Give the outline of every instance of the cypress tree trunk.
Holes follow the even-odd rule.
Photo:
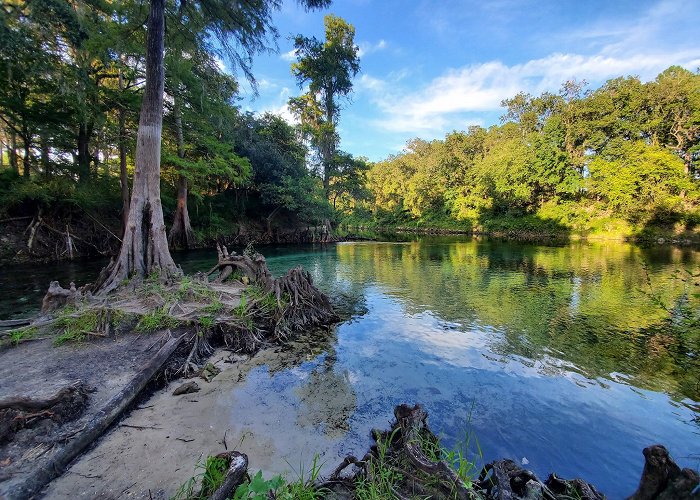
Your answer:
[[[21,172],[19,168],[17,152],[16,134],[14,130],[12,130],[10,138],[9,157],[10,167],[17,171],[17,173],[21,175]]]
[[[176,247],[187,248],[191,248],[195,243],[195,238],[190,221],[187,204],[188,187],[187,178],[179,174],[177,188],[177,201],[172,228],[169,237],[170,244]],[[179,158],[185,158],[184,139],[181,112],[179,102],[176,96],[174,100],[174,117],[175,121],[178,155]]]
[[[41,161],[45,176],[50,178],[51,172],[51,168],[49,154],[49,150],[48,139],[45,133],[40,134],[41,144]]]
[[[88,126],[84,123],[79,124],[78,139],[78,173],[80,182],[87,182],[90,177],[90,171],[91,161],[89,149],[89,135]]]
[[[163,56],[164,44],[164,12],[165,0],[151,0],[147,28],[146,67],[146,81],[137,137],[136,156],[136,164],[127,226],[118,258],[102,275],[107,277],[97,282],[96,287],[103,294],[117,288],[122,281],[134,275],[142,277],[157,272],[163,279],[180,275],[180,271],[169,253],[160,196],[160,158],[163,110],[164,74]]]
[[[23,172],[23,176],[27,179],[30,175],[31,167],[31,143],[27,137],[23,138],[24,144]]]
[[[169,237],[170,244],[176,247],[187,248],[192,248],[196,241],[191,225],[188,211],[187,202],[188,186],[186,177],[181,175],[178,177],[177,196],[177,202],[173,224]]]
[[[129,205],[129,192],[127,168],[126,130],[125,124],[126,118],[126,112],[123,106],[120,106],[118,114],[119,137],[118,138],[120,170],[121,195],[122,201],[122,237],[124,234],[128,223]],[[123,90],[124,85],[122,72],[120,68],[119,75],[119,89]]]

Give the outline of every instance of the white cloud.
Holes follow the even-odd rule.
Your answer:
[[[290,89],[287,87],[283,87],[273,101],[263,106],[259,109],[259,113],[263,114],[267,112],[281,116],[286,121],[291,124],[297,124],[298,120],[297,119],[290,110],[288,106],[288,102],[290,95]]]
[[[375,43],[367,42],[358,42],[358,56],[361,58],[369,54],[380,51],[384,50],[388,47],[388,43],[382,39]]]
[[[296,49],[293,49],[289,51],[281,54],[280,53],[280,57],[282,60],[290,62],[295,61],[297,56]]]
[[[358,88],[369,91],[374,102],[386,116],[375,123],[386,130],[413,132],[424,130],[445,131],[457,119],[464,122],[464,114],[499,110],[501,101],[523,91],[536,95],[546,91],[557,91],[564,81],[575,78],[597,83],[616,76],[634,74],[649,80],[671,64],[680,64],[691,69],[700,65],[700,49],[681,51],[676,53],[638,54],[627,57],[618,57],[599,54],[587,56],[578,54],[552,54],[546,57],[508,66],[499,61],[494,61],[447,70],[420,89],[401,93],[389,82],[365,74],[358,80]]]
[[[545,91],[556,92],[564,81],[575,78],[579,80],[584,79],[596,86],[610,78],[634,74],[645,80],[652,79],[662,70],[673,64],[678,64],[694,71],[700,64],[700,45],[695,37],[687,36],[689,30],[694,33],[693,15],[679,20],[678,15],[682,10],[678,0],[661,0],[632,19],[599,22],[562,34],[550,33],[551,39],[560,41],[561,51],[512,65],[495,60],[445,70],[426,84],[417,88],[409,86],[410,78],[402,79],[395,73],[382,78],[365,74],[356,83],[357,90],[368,94],[382,116],[373,123],[384,131],[441,134],[453,128],[464,128],[464,123],[487,114],[493,116],[501,111],[500,102],[522,91],[536,95]]]

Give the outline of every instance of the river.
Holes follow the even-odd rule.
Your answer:
[[[684,323],[682,310],[700,308],[697,286],[689,275],[700,271],[700,252],[672,247],[643,248],[629,244],[602,242],[545,246],[463,237],[438,238],[422,237],[400,242],[364,242],[317,246],[261,247],[275,276],[298,264],[308,269],[321,289],[354,305],[353,316],[282,366],[259,366],[231,386],[215,411],[230,412],[230,420],[275,429],[289,420],[288,432],[304,432],[294,444],[318,434],[340,455],[349,452],[361,457],[369,445],[371,428],[387,428],[395,404],[420,402],[428,409],[430,426],[441,435],[447,448],[463,445],[469,435],[469,454],[483,462],[506,456],[544,476],[552,470],[564,477],[580,476],[616,499],[634,492],[643,466],[642,448],[654,443],[665,444],[679,464],[697,469],[700,465],[700,328]],[[94,279],[104,261],[24,267],[0,270],[0,320],[35,311],[50,279],[80,283]],[[210,268],[215,258],[213,251],[198,251],[174,256],[187,273]],[[318,450],[305,450],[307,460]]]

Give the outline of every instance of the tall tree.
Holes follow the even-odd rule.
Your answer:
[[[105,282],[98,284],[99,289],[105,293],[115,288],[125,279],[133,275],[144,276],[157,273],[163,278],[175,276],[180,273],[169,252],[160,196],[160,160],[163,112],[164,72],[163,58],[165,22],[165,0],[151,0],[147,28],[146,63],[146,81],[137,136],[136,163],[128,221],[118,258],[107,270]]]
[[[271,12],[281,6],[280,0],[256,0],[239,3],[233,8],[227,0],[208,0],[190,1],[180,0],[172,37],[169,79],[173,100],[173,121],[176,139],[179,169],[177,181],[177,199],[172,228],[168,238],[172,245],[188,248],[196,242],[191,225],[187,203],[189,181],[187,167],[200,164],[186,161],[185,135],[186,129],[183,125],[183,115],[187,114],[185,108],[204,107],[204,101],[212,101],[211,97],[220,98],[225,108],[233,95],[223,96],[216,88],[212,93],[206,88],[207,80],[223,84],[224,89],[230,85],[225,78],[201,78],[212,74],[208,69],[216,56],[227,59],[235,69],[240,69],[248,80],[255,86],[255,79],[251,69],[252,57],[257,53],[271,48],[278,32],[272,24]],[[331,0],[297,0],[301,4],[309,9],[327,6]],[[219,47],[215,49],[208,39],[211,33],[217,38]],[[186,59],[179,56],[187,51],[198,56]],[[240,162],[232,157],[231,166],[241,166]],[[187,102],[186,97],[195,98],[194,102]],[[187,78],[194,73],[198,78]],[[228,178],[234,174],[231,170]]]
[[[308,83],[308,93],[290,100],[290,107],[299,118],[308,133],[321,161],[323,184],[327,198],[330,194],[330,187],[339,139],[336,129],[340,110],[340,98],[348,96],[352,90],[352,78],[360,71],[358,48],[354,43],[355,30],[353,26],[341,18],[333,15],[328,15],[324,17],[325,33],[325,41],[320,41],[313,37],[309,38],[299,35],[294,39],[298,61],[292,64],[292,71],[301,87]]]
[[[165,19],[165,0],[151,0],[147,26],[146,59],[146,80],[137,137],[136,162],[128,220],[119,255],[102,275],[103,279],[98,280],[97,287],[103,294],[113,290],[125,279],[133,275],[143,276],[157,273],[164,279],[181,274],[169,252],[160,196],[160,162],[163,115],[163,95],[165,87],[164,54]],[[273,29],[270,23],[270,9],[279,7],[280,3],[275,0],[255,0],[235,7],[223,0],[200,0],[195,7],[210,14],[208,28],[218,36],[225,50],[229,50],[235,60],[237,52],[233,51],[228,36],[233,32],[231,27],[237,24],[245,36],[233,39],[239,41],[249,54],[252,46],[264,39],[267,31]],[[300,0],[308,9],[327,5],[330,0]],[[253,30],[250,36],[239,16],[244,12],[251,15],[246,19]],[[183,0],[182,5],[190,4]]]

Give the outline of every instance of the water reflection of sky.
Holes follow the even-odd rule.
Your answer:
[[[369,310],[361,319],[339,326],[330,364],[325,354],[292,368],[271,372],[263,366],[250,373],[245,382],[233,388],[230,404],[233,420],[259,430],[263,426],[286,429],[294,435],[292,450],[279,450],[291,458],[300,450],[307,450],[306,460],[310,460],[314,451],[322,452],[322,459],[332,462],[347,453],[362,455],[368,446],[371,428],[386,428],[396,404],[420,402],[428,409],[432,428],[441,434],[447,447],[457,446],[468,428],[477,437],[486,461],[501,457],[530,461],[528,466],[544,477],[553,470],[565,477],[580,476],[597,485],[612,498],[624,497],[635,489],[643,463],[641,448],[662,441],[681,462],[692,466],[691,454],[699,452],[700,430],[692,423],[693,413],[685,406],[674,404],[667,396],[609,380],[590,380],[555,358],[537,361],[503,356],[488,351],[488,337],[499,333],[489,328],[461,330],[441,321],[428,312],[407,316],[401,303],[371,287],[365,292]],[[338,415],[348,416],[347,425]]]
[[[697,469],[700,449],[700,429],[692,400],[634,387],[635,377],[621,371],[595,375],[596,360],[591,360],[591,367],[579,367],[556,348],[531,342],[532,325],[493,325],[482,320],[477,309],[466,303],[461,311],[452,304],[448,315],[433,311],[429,300],[448,302],[460,299],[451,294],[465,277],[451,274],[440,257],[439,245],[429,251],[419,271],[423,273],[444,273],[433,296],[422,304],[414,290],[408,290],[411,278],[403,268],[410,245],[406,245],[396,254],[379,253],[382,259],[396,260],[384,273],[384,279],[377,279],[378,269],[366,269],[365,256],[337,260],[325,251],[312,266],[316,280],[332,292],[340,281],[344,290],[360,287],[369,312],[338,328],[333,371],[345,374],[357,398],[357,407],[350,417],[350,427],[342,439],[353,454],[362,454],[372,427],[385,428],[395,404],[421,402],[429,409],[431,425],[443,435],[447,445],[456,446],[464,436],[468,420],[487,461],[504,456],[519,461],[526,457],[530,467],[544,477],[552,470],[564,476],[580,476],[597,485],[612,498],[624,497],[635,490],[643,464],[642,448],[657,442],[665,444],[680,463]],[[604,324],[610,311],[588,308],[587,316],[582,316],[583,301],[597,300],[612,280],[621,280],[632,300],[640,300],[632,279],[629,254],[620,259],[611,258],[598,268],[583,266],[568,270],[513,264],[513,258],[502,256],[501,267],[491,270],[485,280],[506,282],[516,296],[526,293],[542,315],[552,314],[556,305],[551,288],[560,280],[570,284],[565,298],[567,319],[548,318],[549,329],[566,331],[572,319],[587,322],[583,327],[593,330],[589,335],[601,335],[594,329],[601,324],[613,334],[623,330],[616,324]],[[308,259],[309,254],[282,257],[279,264],[287,265]],[[459,261],[482,268],[486,266],[484,259],[466,256]],[[474,293],[488,293],[472,281],[469,285]],[[414,261],[425,257],[420,251],[408,259]],[[365,250],[377,244],[364,243]],[[545,253],[554,255],[557,251],[546,249]],[[370,250],[368,258],[377,258]],[[279,263],[272,258],[271,267]]]

